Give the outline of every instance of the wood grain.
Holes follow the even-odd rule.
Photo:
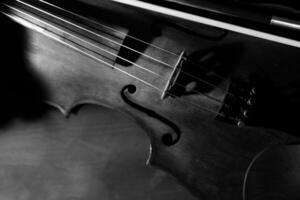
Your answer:
[[[163,172],[145,165],[148,152],[149,143],[145,133],[121,114],[101,107],[87,106],[82,109],[77,116],[73,115],[67,120],[57,110],[51,109],[45,116],[33,121],[15,120],[8,128],[1,130],[0,143],[0,199],[5,200],[81,200],[85,199],[92,200],[107,200],[146,199],[150,200],[167,199],[177,200],[184,199],[190,200],[194,199],[189,193],[175,182],[173,178]]]

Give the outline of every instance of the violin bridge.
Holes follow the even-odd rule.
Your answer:
[[[168,93],[170,90],[174,85],[175,84],[178,77],[180,73],[182,66],[182,64],[185,59],[185,52],[183,51],[180,55],[175,65],[175,67],[174,67],[169,79],[162,93],[161,98],[162,100],[165,99],[168,94]]]

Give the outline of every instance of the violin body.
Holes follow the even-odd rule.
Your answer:
[[[270,49],[276,48],[283,52],[288,47],[240,35],[238,42],[235,34],[229,33],[225,40],[220,42],[208,41],[197,34],[198,30],[209,28],[199,25],[199,29],[195,29],[195,34],[185,30],[189,25],[178,28],[179,21],[175,23],[173,19],[165,19],[156,23],[160,17],[149,14],[143,14],[139,11],[131,10],[125,15],[130,19],[140,19],[136,21],[144,26],[136,26],[134,21],[130,21],[138,30],[133,31],[131,27],[121,20],[120,24],[113,24],[117,31],[109,33],[114,37],[118,36],[118,42],[122,43],[114,49],[117,55],[111,55],[106,63],[100,62],[105,58],[95,59],[96,55],[77,46],[71,46],[67,37],[58,39],[44,34],[36,29],[24,28],[26,36],[26,51],[27,65],[34,76],[38,77],[40,86],[45,90],[45,101],[59,109],[66,117],[83,104],[95,104],[115,109],[130,116],[139,125],[143,128],[149,137],[151,145],[148,163],[169,172],[176,178],[196,196],[200,199],[211,199],[238,200],[243,198],[243,187],[245,179],[245,174],[250,164],[258,153],[274,145],[299,142],[297,138],[272,127],[258,125],[238,127],[237,123],[230,123],[226,120],[217,120],[229,92],[233,74],[246,82],[252,72],[248,65],[234,69],[242,63],[237,57],[245,58],[243,62],[251,65],[251,49],[246,57],[239,54],[240,46],[235,44],[247,39],[253,46],[267,43]],[[216,67],[223,68],[220,72],[225,78],[214,82],[215,87],[204,87],[203,83],[197,82],[198,87],[192,87],[194,80],[184,79],[189,81],[180,83],[181,89],[172,92],[173,87],[166,90],[166,86],[174,74],[174,69],[185,61],[183,55],[191,55],[200,56],[193,61],[201,64],[194,66],[188,64],[181,66],[181,70],[202,72],[201,65],[210,67],[211,61],[215,59],[215,54],[211,55],[216,46],[220,47],[224,46],[229,48],[222,48],[218,54],[227,55],[225,60],[222,56],[219,61],[224,61],[226,65],[212,63]],[[141,53],[137,56],[125,57],[126,60],[119,60],[120,55],[127,55],[125,45],[136,45],[128,40],[131,32],[137,32],[148,44],[138,48]],[[105,18],[123,19],[123,13],[119,15],[105,16]],[[196,88],[200,91],[196,93],[190,92],[189,87]],[[161,61],[157,62],[143,55],[148,55]],[[206,74],[217,69],[207,69]],[[211,32],[222,31],[211,28]],[[108,50],[115,46],[107,46]],[[167,52],[175,52],[176,55],[171,54]],[[227,72],[221,71],[227,67]],[[104,13],[108,9],[105,5]],[[119,31],[125,33],[118,35]],[[165,51],[159,50],[157,46]],[[112,8],[117,5],[112,4]]]

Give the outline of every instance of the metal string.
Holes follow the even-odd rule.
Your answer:
[[[111,27],[82,16],[70,11],[50,3],[43,0],[38,0],[41,2],[51,6],[57,9],[59,9],[75,16],[91,22],[98,25],[110,30],[117,32],[127,37],[129,37],[137,41],[152,47],[160,50],[166,53],[170,54],[174,56],[179,57],[180,55],[176,53],[162,48],[156,45],[151,44],[140,39],[124,33]],[[66,20],[60,18],[47,12],[27,4],[19,0],[16,0],[19,2],[27,5],[42,12],[58,19],[75,26],[92,34],[96,36],[100,37],[105,40],[107,40],[113,43],[121,46],[134,52],[153,60],[163,65],[172,69],[175,67],[170,65],[169,64],[155,58],[144,53],[138,51],[132,48],[117,42],[85,28],[79,26],[73,23]],[[184,71],[185,70],[181,70],[182,74],[184,74],[190,77],[207,85],[220,89],[226,93],[236,98],[237,98],[235,95],[223,88],[208,82],[202,79]],[[186,58],[182,58],[186,61],[194,65],[198,64]],[[225,80],[225,78],[215,74],[215,76],[221,79],[221,80]],[[202,69],[206,69],[202,66],[201,67]],[[126,59],[127,62],[132,63],[127,60]]]
[[[39,22],[44,24],[65,34],[67,34],[72,37],[75,38],[80,41],[90,45],[104,52],[121,59],[137,67],[155,75],[161,78],[165,78],[163,76],[144,67],[133,62],[107,50],[100,47],[96,45],[77,36],[67,32],[48,23],[30,15],[21,11],[10,6],[7,6],[10,8],[16,11],[20,12],[25,15],[34,19]],[[226,106],[228,104],[226,104],[220,100],[207,94],[201,92],[197,90],[193,89],[192,92],[194,92],[199,95],[202,95],[212,100],[223,104]],[[185,88],[185,86],[181,84],[177,83],[175,83],[175,85]],[[97,55],[97,52],[93,52],[96,53]],[[91,51],[90,48],[89,50]],[[73,42],[72,40],[71,42]],[[77,45],[79,45],[78,43]]]
[[[75,13],[68,10],[55,5],[50,3],[43,0],[38,0],[41,2],[48,5],[60,10],[61,10],[72,15],[85,20],[93,23],[94,24],[98,25],[110,30],[117,32],[122,35],[130,38],[140,42],[149,46],[151,46],[160,50],[167,53],[171,54],[175,56],[179,56],[180,55],[176,53],[169,50],[164,49],[158,46],[147,42],[140,39],[136,37],[134,37],[123,32],[106,25],[103,24],[91,19]]]
[[[169,65],[169,64],[155,58],[143,53],[136,50],[132,48],[121,44],[104,36],[99,34],[95,32],[78,25],[69,21],[59,17],[48,12],[31,5],[27,3],[23,2],[19,0],[16,0],[16,1],[25,5],[38,11],[48,15],[61,21],[71,25],[82,30],[94,35],[98,37],[113,43],[115,44],[123,47],[130,50],[143,56],[153,60],[166,66],[173,67]]]
[[[133,75],[121,69],[116,67],[113,65],[109,63],[104,61],[101,59],[82,50],[64,41],[63,41],[58,37],[53,34],[49,33],[47,33],[41,29],[37,28],[34,29],[37,31],[38,31],[46,36],[55,40],[76,51],[80,52],[80,53],[97,61],[113,69],[115,69],[137,80],[154,89],[160,92],[164,92],[161,89]],[[225,117],[224,114],[220,113],[216,111],[211,110],[200,105],[182,99],[178,99],[178,96],[175,95],[168,92],[167,93],[171,96],[172,96],[176,98],[175,100],[178,101],[180,101],[184,103],[187,102],[197,108],[205,111],[209,112]],[[8,14],[4,13],[6,15],[16,21],[19,22],[19,20]],[[236,120],[238,119],[233,119],[232,117],[232,120]]]
[[[47,36],[58,41],[71,48],[82,53],[87,56],[96,60],[108,66],[118,70],[134,78],[151,87],[161,92],[163,92],[163,90],[133,75],[102,60],[76,47],[71,45],[66,42],[60,40],[62,39],[57,38],[50,34],[47,34]],[[9,6],[12,9],[16,10],[33,18],[58,30],[68,34],[73,37],[74,37],[81,40],[79,41],[85,42],[106,52],[112,54],[116,56],[118,56],[93,44],[78,37],[64,31],[58,28],[27,14],[14,8]],[[223,114],[206,108],[198,104],[197,104],[190,102],[189,103],[203,110],[205,110],[219,115],[224,116]],[[223,103],[223,102],[215,98],[199,92],[197,92],[197,93],[205,96],[221,103]],[[170,96],[177,97],[179,97],[173,94],[169,92],[167,92]],[[131,64],[133,64],[140,68],[145,69],[145,68],[140,66],[134,63]],[[75,42],[68,40],[71,42],[75,44],[77,44]],[[155,75],[162,77],[161,75],[157,74]],[[185,86],[179,85],[183,88]],[[120,57],[120,59],[124,59],[125,60],[124,58]],[[176,100],[180,100],[178,99],[176,98]],[[232,120],[236,120],[238,119],[234,119]]]
[[[47,2],[43,0],[38,0],[41,2],[48,5],[77,17],[93,23],[99,26],[101,26],[112,31],[117,32],[122,35],[130,38],[139,42],[155,48],[160,50],[164,52],[172,55],[178,57],[180,56],[180,54],[173,52],[169,50],[164,49],[158,46],[151,43],[149,43],[136,37],[130,35],[111,27],[103,24],[99,22],[83,16],[75,13],[68,10],[55,5],[51,3]],[[184,60],[194,65],[198,65],[198,64],[187,58],[184,58]],[[226,80],[221,76],[217,74],[214,74],[214,75],[222,80]],[[198,79],[198,77],[196,77],[188,73],[184,72],[187,75],[193,76],[194,79]],[[167,67],[173,68],[173,67],[167,64]],[[202,69],[209,70],[202,66],[201,66]],[[140,54],[142,53],[140,52],[139,52]]]

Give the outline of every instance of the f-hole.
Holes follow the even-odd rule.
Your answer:
[[[181,132],[177,125],[176,126],[173,122],[151,110],[140,105],[134,102],[128,98],[127,93],[132,94],[134,94],[136,91],[136,86],[132,85],[127,85],[123,87],[121,91],[121,96],[124,101],[125,102],[129,105],[138,110],[146,114],[151,117],[156,119],[160,121],[168,126],[173,129],[173,130],[176,135],[176,136],[174,139],[172,133],[166,133],[162,136],[161,140],[164,145],[169,146],[175,145],[180,139],[181,135]]]

